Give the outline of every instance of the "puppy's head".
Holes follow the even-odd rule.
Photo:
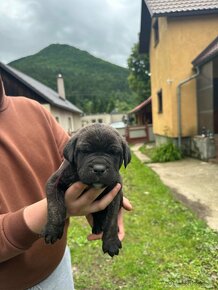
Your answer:
[[[122,164],[126,167],[131,160],[131,156],[129,148],[126,142],[115,129],[108,125],[102,124],[94,124],[85,127],[78,131],[69,141],[64,150],[64,157],[70,162],[73,167],[76,167],[79,178],[83,183],[97,187],[102,187],[110,185],[119,181],[119,170]]]

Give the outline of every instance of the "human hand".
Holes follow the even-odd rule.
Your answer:
[[[84,192],[84,191],[87,187],[88,186],[80,182],[76,182],[69,187],[65,193],[65,202],[67,210],[67,217],[72,216],[86,216],[92,213],[103,210],[109,205],[119,191],[122,185],[118,184],[117,184],[111,191],[99,200],[96,200],[99,195],[103,192],[105,188],[101,189],[99,189],[91,188]]]
[[[130,202],[127,198],[123,197],[123,202],[122,206],[123,206],[120,210],[118,216],[118,226],[119,230],[118,235],[119,240],[121,241],[124,239],[125,233],[124,227],[123,214],[123,208],[128,211],[130,211],[132,210],[132,206]],[[90,241],[97,240],[102,238],[102,233],[100,234],[92,234],[88,235],[87,239]],[[94,224],[93,223],[92,215],[90,214],[86,216],[86,217],[90,225]]]
[[[67,217],[72,216],[85,216],[91,213],[105,209],[111,202],[119,191],[122,185],[117,184],[111,191],[99,200],[94,200],[103,192],[104,188],[100,189],[89,188],[84,194],[83,192],[88,186],[80,182],[76,182],[70,186],[67,190],[65,194],[65,202],[67,210]],[[45,198],[37,202],[26,207],[23,213],[25,222],[32,232],[40,234],[44,228],[47,222],[47,198]]]

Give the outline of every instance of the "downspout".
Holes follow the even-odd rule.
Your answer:
[[[196,67],[196,73],[190,77],[180,82],[177,87],[177,95],[178,113],[178,147],[181,148],[182,128],[182,124],[181,103],[181,87],[186,83],[197,77],[200,73],[199,67],[197,65]]]

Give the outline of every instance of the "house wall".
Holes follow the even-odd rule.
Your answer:
[[[214,133],[217,134],[218,134],[218,55],[213,61],[213,90],[214,108]]]
[[[212,62],[208,62],[208,63],[201,67],[201,73],[197,80],[198,108],[198,134],[200,134],[202,130],[203,127],[211,132],[213,132],[214,126],[213,118],[214,112],[214,108],[213,87],[213,64]]]
[[[218,14],[204,16],[180,17],[167,18],[165,17],[159,17],[159,43],[155,46],[153,30],[151,34],[150,49],[151,83],[152,97],[153,128],[156,135],[166,135],[174,138],[178,136],[178,122],[177,87],[180,82],[194,74],[193,67],[191,63],[197,55],[213,41],[217,35],[218,19]],[[182,86],[181,94],[182,130],[182,136],[190,136],[197,133],[197,113],[196,90],[196,80],[193,80]],[[158,103],[157,92],[162,88],[163,104],[163,112],[158,114]]]
[[[66,110],[51,106],[50,104],[45,104],[44,107],[49,110],[54,117],[66,132],[70,134],[81,128],[81,118],[80,114],[71,112]]]

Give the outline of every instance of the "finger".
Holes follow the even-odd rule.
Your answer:
[[[124,241],[123,240],[125,236],[125,232],[123,231],[118,233],[118,237],[120,241]]]
[[[91,241],[102,239],[102,235],[104,234],[101,233],[99,234],[89,234],[87,237],[88,240]]]
[[[121,242],[124,238],[125,234],[124,226],[123,215],[123,209],[121,208],[118,215],[118,227],[119,229],[118,236]]]
[[[100,211],[106,208],[112,201],[121,188],[121,184],[118,183],[112,190],[99,200],[98,200],[94,202],[93,203],[90,208],[90,213],[91,213],[95,212]]]
[[[130,211],[133,209],[133,208],[129,200],[125,197],[123,197],[123,201],[122,205],[125,210]]]
[[[79,181],[74,183],[67,189],[66,194],[68,196],[72,199],[76,200],[82,193],[87,187],[87,185],[83,184],[83,183]]]
[[[97,199],[100,194],[105,190],[105,188],[99,189],[93,188],[93,187],[91,188],[85,192],[84,193],[80,198],[79,201],[81,205],[85,205],[90,204]]]

